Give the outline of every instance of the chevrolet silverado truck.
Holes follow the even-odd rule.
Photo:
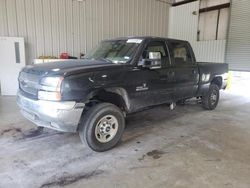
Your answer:
[[[114,147],[120,141],[124,131],[126,114],[127,115],[149,107],[165,103],[170,105],[172,109],[178,101],[183,101],[187,99],[195,97],[200,99],[203,107],[208,110],[212,110],[216,108],[219,100],[219,91],[226,88],[228,65],[224,63],[216,63],[196,62],[195,56],[190,44],[186,41],[155,37],[125,37],[103,41],[95,48],[84,56],[84,59],[78,60],[72,60],[27,66],[22,69],[19,75],[19,90],[17,96],[17,103],[20,108],[23,115],[28,119],[38,126],[45,127],[66,132],[78,132],[82,142],[86,143],[92,150],[100,152],[108,150]]]

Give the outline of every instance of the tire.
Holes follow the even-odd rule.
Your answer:
[[[215,84],[211,84],[207,93],[205,94],[207,95],[202,96],[202,104],[203,108],[204,108],[208,110],[213,110],[217,107],[219,100],[220,93],[219,92],[219,87]]]
[[[121,110],[116,106],[110,103],[100,103],[91,107],[83,116],[81,124],[79,128],[79,135],[82,142],[87,144],[92,150],[99,152],[107,151],[117,145],[121,138],[123,134],[125,126],[125,122],[123,114]]]

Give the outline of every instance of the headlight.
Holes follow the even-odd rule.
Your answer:
[[[45,88],[44,90],[54,91],[56,88],[56,91],[60,91],[61,84],[63,80],[63,77],[46,77],[42,79],[40,83],[41,84],[43,88],[41,89]]]
[[[40,90],[38,92],[38,99],[44,100],[48,100],[59,101],[61,100],[61,86],[63,79],[63,77],[44,77],[40,82]]]

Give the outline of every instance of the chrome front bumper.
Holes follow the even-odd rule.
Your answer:
[[[59,102],[39,100],[33,100],[26,97],[18,93],[17,96],[17,103],[20,108],[23,115],[23,116],[37,125],[43,127],[45,127],[65,132],[76,132],[85,104],[83,103],[77,103],[73,101],[65,101]]]

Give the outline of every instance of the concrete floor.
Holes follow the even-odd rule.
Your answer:
[[[174,111],[170,111],[166,105],[135,114],[127,118],[127,127],[120,145],[112,150],[102,153],[93,152],[80,142],[78,135],[74,134],[61,133],[48,129],[40,130],[21,116],[17,108],[13,97],[0,97],[0,143],[1,147],[0,154],[0,187],[29,187],[74,187],[78,188],[87,187],[123,187],[139,187],[206,188],[214,187],[219,188],[250,188],[250,96],[241,96],[227,92],[222,92],[219,105],[215,111],[204,111],[194,100],[183,106],[178,106]]]

